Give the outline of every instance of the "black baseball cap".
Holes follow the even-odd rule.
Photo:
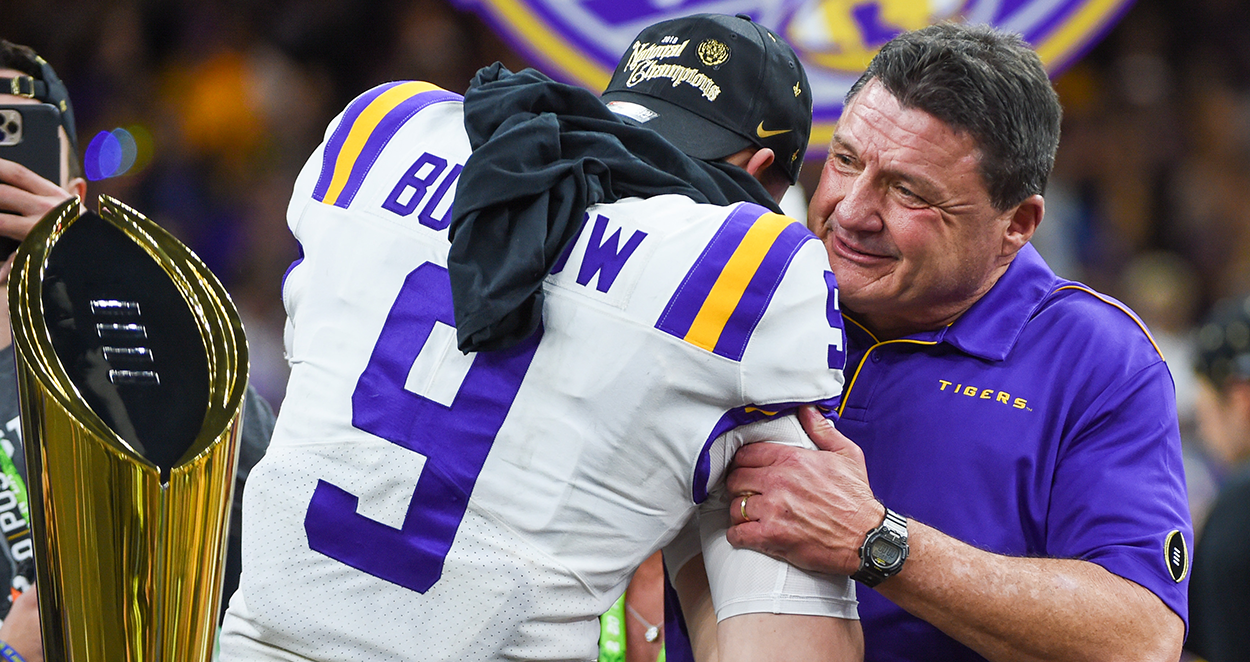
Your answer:
[[[77,151],[76,129],[73,111],[67,88],[56,74],[50,64],[27,48],[8,42],[4,42],[11,48],[24,49],[33,59],[38,68],[38,74],[32,71],[27,75],[17,76],[10,78],[0,76],[0,92],[34,99],[54,106],[59,113],[60,121],[66,132],[72,147]],[[4,68],[15,68],[12,64]]]
[[[813,98],[806,74],[794,50],[776,33],[743,15],[700,14],[660,22],[642,30],[622,57],[602,98],[611,110],[656,131],[689,156],[706,160],[721,159],[752,145],[771,148],[777,154],[777,163],[792,183],[797,181],[810,136]]]
[[[1226,299],[1217,303],[1198,331],[1195,367],[1198,373],[1206,377],[1218,388],[1222,388],[1228,379],[1250,380],[1250,297],[1237,299]]]

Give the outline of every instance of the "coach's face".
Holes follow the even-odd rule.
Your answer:
[[[824,242],[839,285],[841,301],[882,337],[896,337],[949,324],[988,291],[1031,235],[1042,215],[1042,198],[1037,195],[1003,212],[993,206],[979,168],[980,152],[971,136],[956,131],[924,111],[905,108],[875,79],[864,86],[845,109],[838,123],[821,179],[809,207],[808,227]]]

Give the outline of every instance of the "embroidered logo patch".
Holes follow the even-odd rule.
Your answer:
[[[1187,574],[1189,562],[1188,554],[1184,537],[1179,530],[1174,530],[1166,536],[1164,548],[1166,565],[1173,580],[1178,583],[1182,581]]]
[[[712,67],[716,67],[728,61],[732,51],[723,43],[714,39],[707,39],[697,47],[697,53],[701,61],[707,66]]]

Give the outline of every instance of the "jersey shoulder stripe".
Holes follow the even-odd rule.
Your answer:
[[[813,402],[797,402],[773,403],[763,408],[752,405],[736,408],[725,413],[715,425],[703,444],[695,464],[691,495],[692,503],[699,504],[706,500],[711,476],[711,452],[714,442],[723,434],[733,429],[766,419],[793,413],[801,406],[814,405],[821,409],[825,416],[836,424],[837,418],[836,413],[841,402],[841,395]]]
[[[403,124],[425,107],[438,102],[463,100],[461,96],[425,82],[410,81],[389,83],[376,87],[357,98],[345,110],[342,119],[327,142],[324,150],[320,175],[313,192],[313,198],[320,202],[344,208],[349,206],[379,154]]]
[[[806,241],[815,239],[804,226],[787,217],[772,213],[757,205],[745,203],[740,205],[727,217],[687,274],[660,316],[655,328],[719,355],[737,361],[741,359],[750,336],[762,316],[794,255]]]

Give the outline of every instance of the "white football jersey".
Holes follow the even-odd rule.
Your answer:
[[[303,254],[284,280],[290,381],[270,448],[249,476],[244,503],[244,571],[223,630],[223,660],[592,660],[597,655],[598,616],[614,603],[638,565],[682,530],[731,457],[718,444],[741,444],[748,425],[801,402],[832,403],[842,390],[843,336],[834,283],[823,247],[801,224],[748,203],[719,208],[672,195],[593,206],[576,241],[546,281],[542,329],[509,351],[463,354],[457,350],[446,264],[450,207],[459,173],[470,152],[459,97],[422,82],[385,84],[359,97],[334,121],[297,181],[287,217]]]

